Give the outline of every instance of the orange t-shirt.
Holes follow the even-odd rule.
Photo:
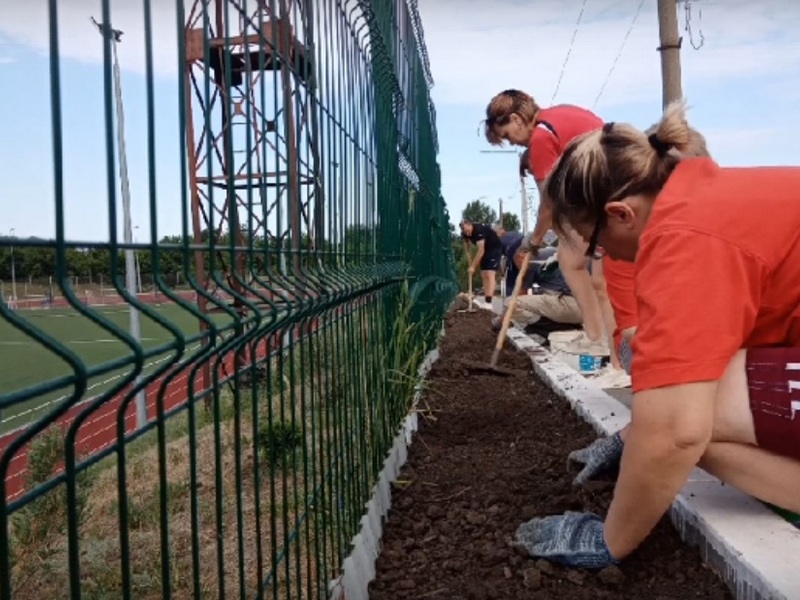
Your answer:
[[[616,325],[613,335],[615,348],[619,349],[622,330],[637,326],[637,309],[634,285],[635,269],[635,264],[631,262],[611,259],[606,253],[602,258],[603,271],[609,300],[613,309]]]
[[[733,355],[741,348],[776,346],[800,346],[800,168],[784,167],[754,168],[721,168],[708,158],[685,159],[677,167],[656,200],[648,222],[639,241],[635,280],[639,324],[633,343],[632,379],[634,392],[671,385],[720,379]]]

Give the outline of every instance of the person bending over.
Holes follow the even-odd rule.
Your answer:
[[[517,279],[517,274],[519,271],[514,263],[514,254],[522,241],[523,235],[518,231],[506,231],[502,224],[498,224],[495,230],[500,237],[500,242],[503,246],[503,256],[500,262],[500,268],[497,273],[504,278],[506,291],[505,295],[510,296],[514,289],[514,283]]]
[[[710,159],[684,156],[699,134],[687,125],[683,103],[670,104],[657,128],[649,135],[627,124],[609,123],[569,145],[545,184],[557,228],[574,227],[592,248],[599,243],[612,258],[636,262],[635,287],[639,323],[633,341],[632,381],[634,394],[630,424],[623,432],[597,441],[581,453],[588,472],[619,458],[620,471],[606,519],[594,514],[573,512],[531,520],[518,528],[515,539],[532,554],[575,566],[602,568],[624,559],[640,545],[668,509],[696,465],[753,497],[790,511],[800,512],[800,396],[793,386],[800,360],[800,167],[723,168]],[[708,277],[707,265],[714,264],[714,277]]]
[[[558,266],[556,253],[545,261],[530,261],[511,319],[519,326],[526,328],[544,318],[557,324],[576,326],[582,322],[581,312]],[[531,234],[526,234],[510,251],[509,269],[506,282],[507,289],[510,277],[512,287],[517,278],[525,256],[525,251]],[[493,329],[499,330],[503,319],[502,315],[493,319],[492,323]],[[504,302],[504,310],[508,309],[509,299]],[[536,292],[532,291],[536,284]]]
[[[552,228],[551,204],[543,192],[543,182],[567,144],[581,134],[598,129],[602,126],[602,120],[592,112],[572,105],[560,105],[542,109],[528,93],[511,89],[497,94],[486,108],[485,137],[491,145],[500,145],[507,142],[527,149],[526,159],[521,165],[520,174],[523,178],[529,170],[536,181],[541,197],[536,222],[530,240],[529,250],[535,254],[542,246],[545,234]],[[608,355],[609,351],[602,312],[587,269],[588,258],[585,252],[586,245],[575,232],[569,230],[559,235],[559,267],[581,310],[584,330],[570,343],[570,350],[580,354]]]
[[[466,255],[469,262],[468,271],[468,276],[472,278],[477,268],[480,268],[485,300],[490,305],[495,291],[496,283],[496,273],[499,267],[502,255],[502,245],[499,237],[494,229],[488,224],[477,224],[465,219],[460,222],[461,233]],[[476,245],[477,250],[475,256],[470,259],[469,243]]]

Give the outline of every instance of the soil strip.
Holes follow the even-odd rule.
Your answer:
[[[452,313],[448,314],[440,357],[430,373],[420,405],[421,424],[393,493],[393,504],[385,528],[382,552],[378,559],[376,579],[370,584],[370,600],[396,600],[430,598],[437,600],[509,600],[686,599],[691,598],[732,599],[723,582],[703,564],[697,551],[684,545],[666,516],[639,550],[618,568],[614,567],[598,572],[566,568],[521,554],[507,545],[518,525],[534,517],[574,510],[606,514],[613,490],[612,481],[596,481],[587,489],[572,489],[573,471],[567,471],[566,458],[570,451],[584,446],[596,438],[595,431],[534,376],[529,357],[507,345],[501,359],[503,365],[520,373],[503,377],[466,368],[462,361],[484,362],[491,353],[495,339],[487,312]]]

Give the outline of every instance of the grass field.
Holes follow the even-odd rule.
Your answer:
[[[37,329],[57,340],[76,354],[88,367],[95,367],[116,359],[131,355],[130,349],[113,334],[73,309],[52,309],[48,310],[24,310],[17,313]],[[71,374],[71,367],[57,355],[4,320],[0,320],[0,398]],[[42,406],[50,405],[59,398],[71,393],[71,388],[63,388],[2,409],[0,433],[25,425],[43,413]],[[151,306],[155,311],[175,325],[190,339],[199,335],[198,319],[176,303]],[[140,312],[142,346],[147,350],[174,340],[173,334],[145,314]],[[126,305],[92,308],[126,333],[129,328],[129,312]],[[129,369],[123,368],[91,378],[89,396],[96,395],[113,385],[113,379],[125,373]],[[231,317],[222,314],[211,317],[221,326],[229,324]],[[160,358],[154,355],[147,363],[156,361]]]

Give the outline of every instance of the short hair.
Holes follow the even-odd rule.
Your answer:
[[[527,123],[533,123],[540,108],[531,95],[516,89],[509,89],[501,92],[493,97],[486,108],[486,118],[484,122],[484,131],[487,141],[492,145],[502,145],[503,139],[497,134],[497,128],[508,123],[512,114],[517,114]]]

